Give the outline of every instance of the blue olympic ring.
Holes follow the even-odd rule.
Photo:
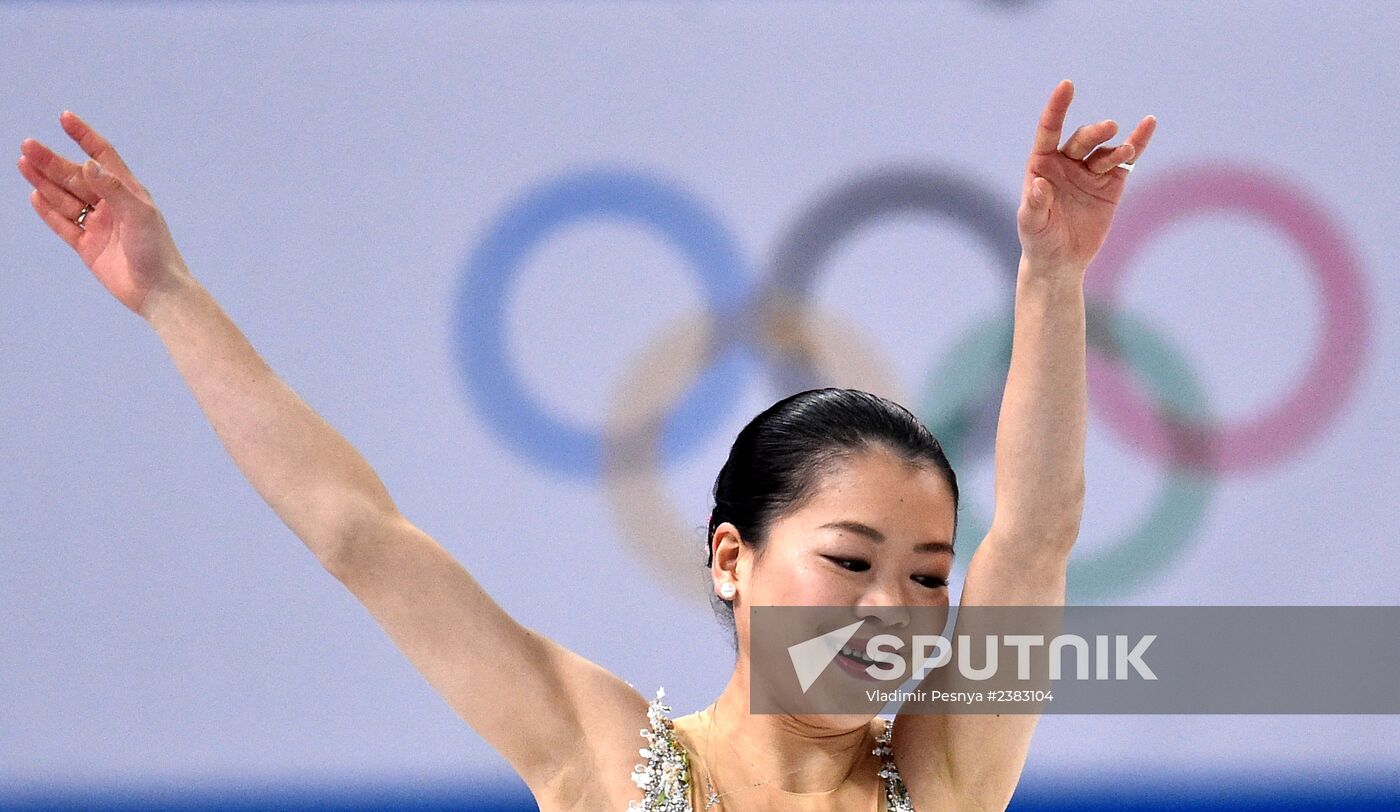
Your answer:
[[[596,477],[602,474],[605,440],[599,433],[565,424],[537,406],[520,382],[506,354],[504,321],[511,277],[528,257],[529,252],[553,231],[578,219],[611,217],[642,223],[673,244],[698,272],[715,325],[734,320],[742,308],[749,283],[745,265],[727,230],[698,202],[678,188],[665,182],[622,170],[596,170],[574,174],[530,192],[500,219],[468,260],[457,302],[456,352],[471,398],[518,451],[571,475]],[[668,458],[686,452],[719,426],[732,399],[724,396],[727,381],[736,374],[738,342],[727,342],[678,408],[666,418],[661,450]]]

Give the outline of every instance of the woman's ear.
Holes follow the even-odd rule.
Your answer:
[[[711,540],[711,550],[712,558],[711,569],[714,586],[717,591],[727,584],[731,584],[737,589],[740,580],[738,570],[740,555],[743,545],[737,529],[732,523],[722,522],[717,528]]]

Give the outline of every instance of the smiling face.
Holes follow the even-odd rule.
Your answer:
[[[718,584],[728,580],[736,584],[736,627],[741,651],[748,651],[749,633],[746,606],[861,606],[875,628],[909,623],[900,606],[948,607],[955,510],[953,493],[943,474],[930,466],[914,465],[879,445],[837,462],[823,475],[809,500],[772,522],[761,555],[740,542],[733,524],[717,527],[713,572]],[[888,611],[871,612],[874,606]]]

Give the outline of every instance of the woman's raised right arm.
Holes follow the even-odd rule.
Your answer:
[[[366,516],[393,513],[396,508],[376,475],[356,451],[270,369],[219,305],[188,270],[157,207],[108,142],[77,117],[67,112],[61,118],[62,126],[94,158],[79,166],[30,139],[22,143],[19,169],[36,186],[30,201],[51,228],[77,252],[94,275],[117,299],[152,325],[228,453],[256,491],[322,563],[330,568],[339,556],[341,543]],[[93,205],[81,228],[75,223],[85,203]]]
[[[155,204],[109,143],[77,116],[65,111],[60,124],[93,160],[76,165],[31,138],[22,143],[18,169],[35,186],[30,202],[44,221],[78,253],[93,274],[117,299],[152,325],[231,458],[265,501],[329,571],[356,595],[400,650],[456,712],[507,759],[541,798],[612,785],[607,794],[626,797],[630,764],[615,761],[635,756],[647,703],[633,688],[602,668],[521,625],[503,611],[447,551],[400,514],[378,476],[358,452],[276,375],[185,265]],[[86,206],[90,206],[82,227],[75,222]]]

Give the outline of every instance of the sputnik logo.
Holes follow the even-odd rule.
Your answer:
[[[788,652],[799,681],[801,689],[804,694],[864,623],[862,620],[788,647]]]

